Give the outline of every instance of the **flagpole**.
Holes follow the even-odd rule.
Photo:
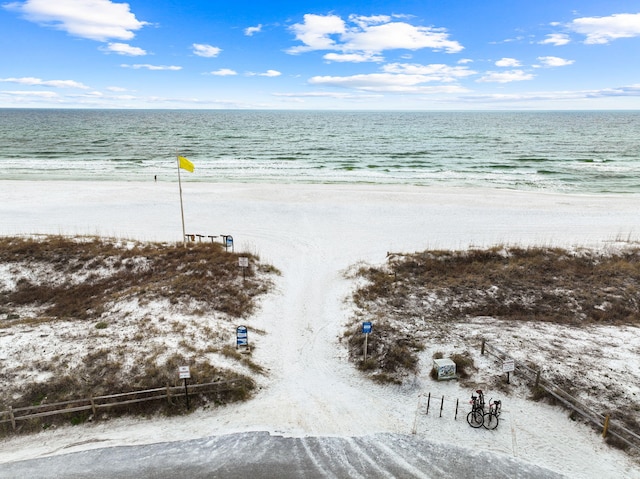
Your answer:
[[[180,163],[179,156],[177,152],[176,153],[176,158],[178,171],[179,187],[180,200],[181,218],[182,222],[183,240],[183,244],[186,248],[186,236],[184,216],[183,207],[182,190],[181,186]]]

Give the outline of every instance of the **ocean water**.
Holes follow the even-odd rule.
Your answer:
[[[0,179],[128,181],[176,181],[176,152],[186,156],[197,166],[194,173],[182,172],[183,181],[226,182],[399,184],[506,188],[578,193],[640,193],[640,112],[377,112],[174,110],[58,110],[0,109]]]

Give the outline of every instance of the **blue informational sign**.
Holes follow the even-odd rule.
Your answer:
[[[229,247],[233,247],[233,237],[230,235],[226,237],[226,246]]]
[[[363,322],[362,329],[362,333],[367,334],[371,333],[372,331],[372,322],[368,321],[367,322]]]
[[[243,326],[238,326],[237,329],[237,346],[248,346],[248,339],[247,328]]]

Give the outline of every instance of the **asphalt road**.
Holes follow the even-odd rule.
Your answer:
[[[0,470],[0,478],[156,478],[249,478],[256,479],[279,478],[423,478],[552,479],[564,476],[506,455],[471,450],[408,435],[384,434],[350,438],[334,437],[310,437],[300,438],[272,436],[267,433],[258,432],[215,436],[201,439],[136,446],[102,448],[81,452],[3,464]]]

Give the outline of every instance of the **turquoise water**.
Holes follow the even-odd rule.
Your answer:
[[[197,166],[194,173],[183,172],[183,181],[228,182],[409,184],[414,185],[473,186],[586,193],[640,193],[640,112],[350,112],[284,111],[16,110],[0,110],[0,179],[127,181],[147,181],[157,176],[158,181],[176,181],[176,151],[188,158]]]

